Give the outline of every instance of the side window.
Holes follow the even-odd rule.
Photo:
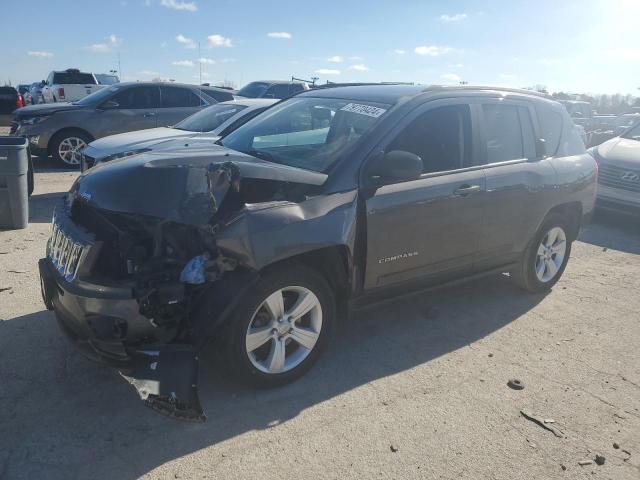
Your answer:
[[[246,123],[253,118],[266,109],[266,108],[261,108],[251,111],[235,121],[230,125],[225,128],[220,134],[220,136],[225,136],[238,128]]]
[[[219,102],[230,101],[234,99],[233,94],[226,92],[222,92],[214,90],[204,90],[203,88],[202,93],[214,101],[216,101],[212,103]]]
[[[472,164],[471,151],[471,131],[470,110],[468,105],[456,105],[435,108],[424,113],[411,122],[386,148],[387,153],[394,150],[408,151],[417,155],[423,160],[423,173],[429,173],[459,169]]]
[[[177,87],[165,87],[161,87],[162,103],[162,108],[190,107],[202,105],[202,100],[189,89]]]
[[[265,98],[284,99],[290,96],[289,88],[289,84],[278,84],[270,87],[264,95]]]
[[[537,116],[540,127],[541,136],[545,141],[546,149],[546,153],[551,156],[554,156],[557,152],[561,137],[563,120],[561,115],[550,108],[540,107],[536,107]]]
[[[159,89],[156,87],[147,86],[149,87],[135,87],[122,90],[109,99],[118,103],[120,109],[144,109],[157,108],[160,102],[159,93]]]
[[[486,104],[482,106],[484,121],[484,128],[486,140],[487,156],[487,162],[488,164],[525,158],[522,134],[522,129],[517,106],[507,105]]]

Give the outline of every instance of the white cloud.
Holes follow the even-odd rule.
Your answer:
[[[193,39],[184,36],[184,35],[180,34],[175,37],[177,42],[183,45],[187,48],[191,49],[195,49],[196,48],[196,44]]]
[[[370,70],[370,68],[363,64],[357,64],[349,67],[350,69],[358,71],[366,71]]]
[[[194,66],[194,62],[190,60],[178,60],[171,63],[175,66],[188,67],[192,67]]]
[[[175,10],[180,10],[189,11],[193,12],[198,10],[197,6],[195,2],[186,2],[175,0],[161,0],[160,4],[165,7]]]
[[[334,69],[330,69],[323,68],[319,69],[316,69],[314,73],[321,75],[340,75],[340,70]]]
[[[363,58],[359,56],[353,56],[349,57],[349,60],[354,61],[358,61],[363,60]]]
[[[394,53],[398,54],[399,55],[404,55],[406,52],[406,50],[402,49],[394,49]]]
[[[122,43],[122,39],[113,34],[111,34],[106,38],[104,42],[93,44],[86,47],[85,48],[90,51],[96,53],[105,53],[109,52],[114,48],[118,46]]]
[[[464,13],[458,13],[460,14],[455,14],[451,15],[445,14],[441,15],[438,20],[443,23],[458,23],[467,19],[468,15]]]
[[[212,65],[216,63],[217,62],[213,59],[204,57],[199,58],[199,62],[203,64]]]
[[[453,82],[457,83],[460,82],[461,78],[456,74],[452,73],[448,73],[446,74],[442,74],[440,78],[448,82]]]
[[[267,36],[271,38],[282,39],[290,39],[292,38],[292,34],[287,32],[269,32],[268,34],[267,32]]]
[[[29,51],[27,56],[37,57],[42,58],[53,57],[53,53],[45,51]]]
[[[208,45],[211,47],[232,47],[232,41],[231,39],[218,34],[214,34],[207,37]]]
[[[445,47],[432,45],[430,46],[419,46],[414,49],[415,53],[420,55],[427,56],[438,56],[443,55],[451,51],[451,47]]]
[[[155,71],[147,70],[143,70],[139,72],[142,75],[151,77],[155,77],[160,75],[160,73]]]
[[[326,60],[329,62],[334,63],[340,63],[344,61],[344,59],[343,57],[339,55],[335,55],[335,56],[330,57]]]

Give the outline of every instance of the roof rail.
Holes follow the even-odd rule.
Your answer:
[[[458,90],[484,90],[488,91],[492,90],[513,93],[526,94],[548,99],[554,99],[550,94],[540,92],[533,90],[515,88],[492,86],[457,85],[450,86],[446,85],[430,85],[424,91],[447,90],[455,89]]]

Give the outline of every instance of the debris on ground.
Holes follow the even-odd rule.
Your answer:
[[[595,463],[600,466],[605,464],[605,457],[602,455],[596,455],[595,458]]]
[[[12,287],[0,287],[0,292],[7,291],[13,290],[12,289]]]
[[[11,269],[6,271],[10,273],[22,274],[27,273],[27,270]]]
[[[527,419],[537,424],[543,428],[553,433],[556,437],[560,438],[564,438],[564,434],[560,430],[554,426],[550,424],[545,423],[544,419],[537,416],[531,412],[527,410],[520,410],[521,415]]]
[[[508,386],[512,389],[516,390],[520,390],[524,389],[524,385],[521,380],[517,379],[509,379],[507,383]]]
[[[563,471],[564,471],[568,468],[563,464],[561,464],[560,466]]]
[[[391,452],[395,452],[394,453],[398,451],[398,447],[396,445],[392,444],[391,443],[390,448]]]
[[[583,461],[578,461],[578,465],[583,466],[594,464],[592,460],[581,460]]]
[[[619,449],[620,447],[618,443],[616,442],[613,443],[613,448],[615,449]]]

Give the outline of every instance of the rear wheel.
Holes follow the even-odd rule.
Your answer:
[[[517,269],[510,273],[522,288],[532,292],[538,292],[548,290],[560,279],[566,267],[570,254],[572,241],[569,236],[569,230],[566,219],[561,214],[550,214],[539,229],[523,256]]]
[[[245,296],[230,322],[227,348],[228,362],[233,372],[242,380],[259,387],[273,387],[291,382],[303,375],[315,362],[326,345],[334,322],[335,306],[333,294],[327,283],[319,273],[303,265],[288,265],[278,270],[267,272],[253,289]]]
[[[92,140],[88,134],[79,130],[69,130],[56,134],[52,139],[50,145],[50,151],[55,160],[66,167],[79,167],[80,161],[79,152]]]

